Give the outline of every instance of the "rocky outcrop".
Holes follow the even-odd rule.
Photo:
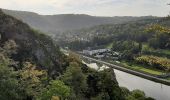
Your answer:
[[[0,10],[0,34],[1,38],[0,43],[2,46],[4,42],[8,40],[14,40],[18,46],[17,54],[13,56],[13,59],[20,62],[29,61],[33,62],[40,66],[42,68],[47,68],[53,70],[55,69],[57,71],[61,69],[61,65],[59,59],[62,55],[59,49],[59,47],[54,44],[50,37],[47,36],[42,33],[36,31],[32,29],[26,24],[19,20],[15,19],[15,18],[5,14]]]

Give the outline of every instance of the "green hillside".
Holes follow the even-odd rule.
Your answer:
[[[72,34],[76,36],[68,40],[64,40],[59,44],[64,44],[68,47],[73,50],[81,50],[89,48],[108,48],[108,47],[112,49],[112,51],[116,51],[120,53],[121,55],[122,56],[118,59],[121,61],[127,61],[128,63],[137,64],[140,66],[143,66],[147,68],[152,69],[163,70],[165,74],[169,72],[170,64],[168,60],[170,60],[170,30],[169,31],[170,25],[170,17],[168,16],[169,17],[158,18],[146,19],[133,22],[123,23],[125,24],[107,25],[101,25],[86,29],[69,32],[68,33],[68,34]],[[154,59],[152,63],[148,60],[146,60],[151,58]],[[160,73],[162,73],[161,70]],[[138,60],[141,59],[140,61]]]
[[[19,20],[15,19],[15,18],[5,14],[0,10],[0,82],[0,99],[3,100],[109,100],[131,100],[131,98],[136,99],[140,98],[143,100],[149,100],[142,91],[136,90],[131,92],[125,88],[120,88],[115,77],[114,70],[110,69],[99,72],[89,68],[83,64],[77,55],[72,53],[68,56],[64,55],[59,49],[59,48],[51,39],[51,38],[43,34],[32,29],[26,24]]]

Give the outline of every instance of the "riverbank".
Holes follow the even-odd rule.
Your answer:
[[[82,57],[95,62],[98,63],[104,64],[115,69],[128,73],[141,77],[146,79],[151,80],[155,82],[160,83],[167,85],[169,85],[170,87],[170,81],[160,78],[157,77],[153,75],[151,75],[144,73],[136,71],[123,67],[110,63],[96,59],[83,55],[79,55]]]
[[[124,61],[120,63],[123,65],[124,65],[124,67],[130,68],[130,69],[143,72],[154,75],[159,75],[157,76],[165,74],[165,72],[161,70],[156,69],[145,66],[133,63],[129,63],[129,62]]]
[[[117,65],[123,67],[136,71],[146,74],[148,74],[156,77],[165,79],[169,78],[170,75],[167,73],[165,73],[165,71],[160,70],[152,68],[147,67],[140,65],[132,63],[124,62],[126,61],[118,63],[117,63],[114,61],[109,61],[105,60],[107,61],[103,60],[106,62],[110,62],[109,63]]]

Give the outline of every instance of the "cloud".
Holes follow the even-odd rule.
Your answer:
[[[159,16],[163,16],[167,15],[170,10],[170,5],[169,7],[165,4],[170,3],[170,0],[0,0],[0,6],[1,8],[17,10],[31,11],[36,12],[42,14],[52,14],[71,13],[82,13],[94,15],[105,16],[125,16],[123,15],[132,16],[151,15]]]
[[[53,0],[54,3],[60,7],[75,7],[88,6],[86,7],[92,6],[96,6],[108,3],[113,2],[118,0],[60,0],[62,1],[57,0]]]

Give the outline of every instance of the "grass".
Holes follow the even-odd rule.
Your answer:
[[[156,75],[161,75],[166,72],[164,71],[152,68],[150,68],[146,66],[136,64],[132,64],[128,62],[121,62],[122,65],[124,65],[124,67],[137,71],[138,71],[151,74]],[[152,48],[147,45],[149,44],[144,43],[143,46],[142,50],[146,50],[160,52],[160,53],[170,55],[170,50],[165,50],[161,49],[157,50]],[[107,45],[106,48],[112,48],[112,43],[111,43]],[[170,78],[169,79],[170,81]]]
[[[126,66],[126,67],[131,69],[134,70],[143,72],[155,75],[163,75],[161,74],[165,72],[163,71],[151,68],[147,68],[143,66],[135,64],[130,64],[126,62],[121,63]]]
[[[153,52],[165,55],[170,55],[170,50],[166,49],[154,49],[148,46],[148,44],[143,44],[143,46],[142,51],[146,51]]]
[[[170,76],[169,78],[166,78],[166,80],[170,80]]]
[[[114,43],[111,43],[107,45],[106,48],[111,49],[112,48],[112,44]]]
[[[166,72],[164,71],[152,68],[146,68],[146,66],[139,65],[127,62],[123,61],[121,62],[117,65],[128,68],[129,69],[141,72],[150,74],[155,75],[161,75]],[[114,64],[117,62],[110,61],[106,61]]]
[[[165,54],[170,55],[170,50],[160,50],[161,52]]]

